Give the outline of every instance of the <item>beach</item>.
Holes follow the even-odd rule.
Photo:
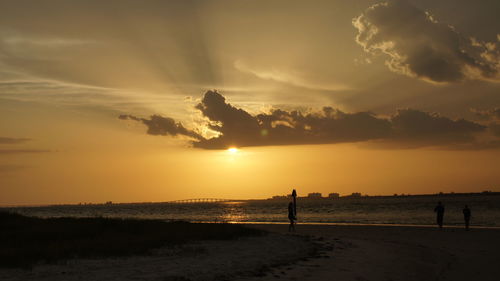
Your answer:
[[[500,229],[473,229],[466,231],[461,228],[448,228],[440,229],[428,227],[400,226],[320,225],[298,225],[295,233],[289,233],[287,224],[254,224],[245,226],[269,232],[268,234],[225,240],[196,241],[181,245],[156,249],[147,255],[84,259],[71,259],[54,263],[40,264],[30,269],[14,268],[0,268],[0,280],[194,280],[357,280],[497,280],[500,275],[500,269],[497,265],[500,251]]]
[[[361,226],[349,225],[343,226],[299,225],[296,232],[305,235],[313,235],[320,238],[324,244],[333,244],[333,249],[324,253],[328,258],[316,258],[298,262],[289,270],[282,274],[280,269],[273,270],[267,277],[254,280],[409,280],[497,280],[500,275],[500,269],[498,262],[500,255],[500,229],[473,229],[466,231],[462,228],[446,228],[442,229],[427,227],[399,226]],[[287,231],[285,226],[275,225],[259,225],[258,228],[282,233]]]

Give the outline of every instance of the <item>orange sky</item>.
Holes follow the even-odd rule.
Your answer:
[[[499,3],[473,3],[469,1],[366,1],[318,1],[313,4],[303,1],[143,1],[77,1],[5,1],[0,6],[0,205],[105,202],[165,201],[203,197],[230,198],[264,198],[287,193],[295,187],[301,196],[313,192],[349,194],[353,192],[372,194],[500,191],[500,75],[500,22],[496,14]],[[240,148],[234,154],[227,151],[231,145]],[[214,88],[219,94],[205,94]]]

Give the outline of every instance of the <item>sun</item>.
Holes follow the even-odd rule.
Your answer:
[[[235,147],[231,147],[227,149],[228,153],[232,154],[236,154],[239,150],[239,149]]]

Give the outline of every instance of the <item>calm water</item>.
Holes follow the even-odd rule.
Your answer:
[[[379,224],[406,224],[429,225],[435,224],[435,215],[433,210],[438,200],[442,201],[445,206],[445,225],[463,225],[462,207],[467,203],[472,211],[471,225],[480,226],[493,226],[500,227],[500,195],[469,195],[467,196],[397,197],[374,198],[328,199],[314,200],[298,199],[297,215],[300,223],[346,223]],[[195,203],[189,204],[155,203],[117,204],[107,205],[60,205],[54,206],[2,208],[4,209],[31,216],[48,217],[92,217],[97,216],[127,218],[151,218],[169,220],[178,220],[210,222],[268,222],[272,223],[287,222],[287,201],[261,200],[263,201],[250,201],[219,203]]]

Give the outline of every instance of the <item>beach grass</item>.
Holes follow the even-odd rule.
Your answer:
[[[262,235],[262,231],[238,225],[223,223],[209,223],[167,222],[159,220],[106,218],[99,217],[89,218],[45,218],[29,217],[18,214],[0,211],[0,267],[18,267],[29,268],[38,263],[50,263],[73,258],[99,258],[150,254],[153,249],[165,246],[177,246],[191,241],[206,240],[223,240],[234,239],[245,236]]]

